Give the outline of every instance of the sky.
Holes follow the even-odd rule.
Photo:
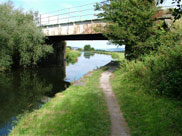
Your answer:
[[[39,11],[41,13],[46,13],[48,12],[57,10],[67,8],[74,7],[86,4],[100,2],[105,1],[103,0],[10,0],[14,3],[15,7],[20,7],[26,10],[32,10]],[[173,0],[165,0],[164,6],[168,6],[171,5],[172,1]],[[7,0],[0,0],[0,2],[5,2],[9,0]]]
[[[88,0],[90,1],[84,0],[10,0],[14,3],[15,7],[19,7],[24,9],[27,10],[32,10],[39,11],[41,13],[46,13],[48,12],[57,10],[67,8],[78,6],[90,3],[100,2],[103,0]],[[0,2],[4,2],[9,0],[0,0]]]
[[[51,14],[48,12],[50,12],[67,8],[71,8],[74,12],[74,10],[80,10],[76,7],[81,5],[90,4],[87,6],[85,6],[87,9],[91,7],[93,8],[94,3],[98,2],[102,2],[103,0],[66,0],[11,0],[16,8],[20,8],[26,10],[24,11],[34,10],[32,11],[37,11],[41,14],[45,15],[45,13]],[[67,41],[67,45],[75,47],[79,47],[83,48],[85,46],[83,45],[89,44],[96,49],[101,49],[116,48],[116,46],[114,45],[107,45],[108,41]],[[166,2],[162,5],[166,6],[170,6],[172,2],[172,0],[166,0]],[[0,3],[6,2],[9,0],[0,0]]]

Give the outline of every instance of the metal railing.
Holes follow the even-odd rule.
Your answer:
[[[101,12],[95,10],[95,4],[97,3],[90,3],[88,4],[67,8],[62,9],[50,12],[44,14],[40,14],[39,21],[39,25],[42,26],[47,26],[57,24],[69,23],[74,22],[80,21],[91,20],[97,19],[97,14]],[[162,9],[169,8],[173,8],[177,5],[172,5],[170,6],[163,6],[161,7]],[[104,3],[109,1],[110,0],[106,0],[99,3]],[[160,5],[158,6],[160,7]]]
[[[79,6],[68,8],[63,9],[50,12],[43,14],[41,14],[39,20],[40,26],[45,26],[57,24],[60,24],[74,22],[88,20],[92,20],[97,19],[97,14],[100,12],[96,11],[95,10],[95,4],[97,3],[90,3],[88,4],[87,4]]]

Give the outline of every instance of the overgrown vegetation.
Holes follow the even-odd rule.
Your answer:
[[[79,51],[73,50],[71,48],[67,47],[66,50],[66,60],[67,64],[71,63],[72,64],[76,63],[78,58],[81,54]]]
[[[138,74],[143,74],[142,70],[144,70],[139,68],[140,66],[141,65],[136,66],[136,65],[132,67],[130,63],[130,66],[122,68],[118,70],[114,73],[114,77],[111,81],[113,89],[118,99],[121,109],[126,120],[130,128],[131,135],[134,136],[181,136],[182,132],[182,108],[181,101],[178,101],[163,97],[152,94],[146,93],[151,91],[154,86],[153,85],[150,89],[149,83],[143,84],[145,79],[148,81],[150,81],[146,78],[151,78],[146,75],[142,77],[136,77],[132,75],[134,68],[138,68]],[[156,77],[158,81],[160,77]],[[133,69],[129,70],[128,68],[132,68]],[[153,79],[151,82],[155,82]],[[139,72],[139,69],[142,71]],[[142,83],[139,82],[141,81]]]
[[[12,64],[13,66],[26,67],[30,67],[36,65],[41,58],[52,52],[53,52],[53,47],[49,46],[44,43],[44,38],[45,38],[41,30],[37,26],[37,22],[36,18],[38,14],[31,11],[26,13],[20,9],[16,9],[14,8],[12,3],[10,2],[6,2],[8,3],[0,4],[0,35],[0,71],[3,71],[7,69],[11,68]]]
[[[67,89],[65,92],[57,94],[55,98],[51,99],[51,101],[47,103],[40,109],[28,114],[24,115],[18,124],[12,131],[10,135],[14,136],[29,135],[33,136],[42,135],[48,135],[71,136],[110,136],[110,122],[105,100],[101,90],[99,87],[99,78],[102,71],[101,70],[96,72],[90,77],[85,77],[82,82],[86,82],[86,86],[73,86]]]
[[[122,65],[122,69],[124,69],[125,73],[128,72],[125,76],[125,77],[130,79],[130,81],[134,81],[138,83],[142,87],[150,93],[155,93],[161,95],[163,95],[177,99],[182,99],[182,91],[181,93],[182,87],[181,88],[182,78],[182,60],[182,45],[178,43],[174,44],[170,46],[162,46],[160,47],[158,52],[156,53],[152,53],[149,55],[142,57],[142,60],[140,61],[135,62],[135,61],[126,62]]]
[[[182,35],[182,29],[180,21],[175,20],[175,24],[172,24],[170,29],[164,21],[155,21],[154,16],[157,10],[153,5],[155,5],[152,0],[112,0],[109,2],[103,3],[96,8],[104,11],[98,16],[104,17],[109,24],[106,28],[104,33],[110,40],[113,43],[121,45],[126,44],[126,58],[131,61],[126,60],[122,61],[121,66],[115,73],[112,82],[113,88],[119,101],[122,110],[131,130],[131,134],[134,136],[180,136],[182,133],[182,122],[181,118],[182,114],[182,107],[181,103],[182,97],[182,56],[182,43],[181,39]]]
[[[149,55],[143,57],[141,61],[123,61],[120,69],[115,72],[112,81],[112,85],[120,104],[122,110],[131,130],[131,134],[134,136],[155,136],[181,136],[182,132],[182,118],[181,120],[182,112],[182,107],[181,103],[182,97],[181,87],[182,81],[182,46],[179,42],[175,42],[177,43],[170,46],[164,45],[160,47],[157,53],[152,53]]]
[[[161,39],[160,43],[162,43],[157,52],[152,52],[148,55],[141,57],[140,60],[134,61],[128,61],[126,60],[122,61],[121,66],[114,74],[114,76],[111,82],[112,82],[113,89],[118,99],[122,110],[131,130],[131,135],[134,136],[181,136],[182,132],[182,107],[181,103],[182,97],[182,85],[182,47],[180,38],[182,33],[181,24],[180,25],[181,20],[178,20],[172,29],[174,31],[169,31],[166,36],[165,40]]]
[[[140,57],[140,59],[134,61],[130,61],[124,60],[121,64],[121,68],[115,72],[114,77],[112,80],[113,89],[115,92],[121,106],[122,110],[131,130],[131,134],[134,136],[155,136],[180,136],[182,133],[182,119],[181,121],[182,109],[181,101],[182,99],[182,85],[182,48],[181,39],[182,33],[181,20],[177,20],[175,24],[172,25],[171,29],[162,36],[158,38],[160,45],[158,48],[157,52],[150,52],[150,54]]]

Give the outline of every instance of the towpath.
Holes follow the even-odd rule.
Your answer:
[[[112,73],[116,68],[116,66],[112,66],[112,64],[107,71],[103,72],[100,78],[100,86],[102,89],[107,103],[108,109],[110,115],[111,125],[111,136],[130,136],[129,129],[127,124],[120,109],[120,107],[118,103],[115,95],[112,90],[109,79],[112,74]]]

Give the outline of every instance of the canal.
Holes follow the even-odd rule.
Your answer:
[[[71,63],[68,62],[65,67],[61,66],[50,66],[42,68],[39,68],[35,70],[16,70],[12,72],[4,73],[0,73],[0,131],[0,136],[6,136],[12,128],[17,120],[21,116],[26,112],[30,112],[41,107],[41,105],[48,101],[57,93],[63,91],[68,87],[69,87],[70,83],[75,81],[82,77],[86,73],[93,70],[105,65],[113,59],[110,55],[98,54],[93,53],[83,52],[77,60],[77,62]]]

